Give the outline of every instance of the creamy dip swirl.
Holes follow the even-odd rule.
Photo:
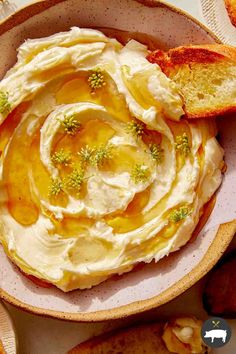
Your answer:
[[[137,263],[156,261],[183,246],[189,239],[196,226],[205,206],[221,183],[221,166],[223,158],[223,150],[215,139],[216,129],[214,120],[189,122],[179,118],[183,115],[182,100],[174,83],[164,75],[158,66],[147,61],[148,48],[133,40],[124,46],[98,31],[74,27],[70,31],[42,39],[28,40],[19,48],[17,62],[0,83],[0,149],[2,153],[0,161],[0,237],[6,253],[23,271],[53,284],[64,291],[88,288],[101,282],[113,275],[130,271]]]

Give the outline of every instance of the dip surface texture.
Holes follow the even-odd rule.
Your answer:
[[[0,83],[0,239],[7,254],[21,270],[53,284],[64,291],[88,288],[101,282],[113,275],[127,272],[140,262],[156,261],[183,246],[190,238],[203,212],[203,208],[220,185],[223,150],[215,139],[216,129],[214,120],[188,122],[179,118],[183,115],[182,100],[174,83],[164,75],[158,66],[147,61],[148,48],[132,39],[124,46],[98,31],[74,27],[70,31],[42,39],[28,40],[19,48],[17,62]]]

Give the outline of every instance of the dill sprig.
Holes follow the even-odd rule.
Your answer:
[[[83,162],[88,163],[92,162],[93,158],[93,155],[95,151],[95,149],[90,147],[87,144],[85,147],[81,148],[81,149],[78,153],[79,156],[82,161]]]
[[[71,163],[71,153],[68,151],[63,150],[65,149],[60,149],[60,150],[55,152],[51,157],[52,162],[56,165],[58,164],[62,165],[67,166]]]
[[[170,213],[169,220],[170,221],[174,223],[176,223],[184,219],[189,215],[191,214],[191,210],[187,207],[185,206],[183,206],[179,208],[174,210]]]
[[[111,144],[104,145],[106,144],[104,144],[99,147],[95,149],[94,149],[91,160],[90,161],[92,165],[96,165],[97,166],[101,165],[107,160],[111,159],[113,156],[113,150],[114,146]]]
[[[49,187],[49,194],[48,192],[49,197],[54,197],[58,196],[62,191],[63,193],[63,185],[62,181],[58,178],[54,178],[56,179],[51,179],[51,183]]]
[[[188,137],[186,133],[183,133],[183,135],[179,136],[176,137],[176,141],[175,146],[177,152],[179,152],[186,157],[188,156],[191,150],[190,149],[189,141]]]
[[[61,124],[62,127],[67,134],[71,135],[75,135],[80,128],[81,127],[81,123],[76,119],[76,114],[73,114],[65,116],[63,120],[59,120]]]
[[[77,192],[80,192],[81,187],[83,182],[84,182],[85,177],[84,176],[84,170],[75,168],[65,179],[64,182],[66,188]]]
[[[144,129],[144,125],[143,123],[136,120],[132,120],[131,122],[127,123],[126,127],[126,131],[136,137],[141,137],[143,135]]]
[[[101,88],[106,85],[106,83],[104,77],[100,68],[98,68],[93,70],[92,71],[90,75],[89,74],[88,81],[89,85],[91,88],[92,92],[93,92],[98,89]]]
[[[139,164],[136,164],[133,169],[131,174],[131,178],[133,179],[136,184],[142,182],[146,182],[150,174],[150,172],[147,166]]]
[[[156,144],[154,143],[150,145],[149,146],[150,152],[153,159],[154,160],[155,160],[158,165],[162,163],[164,156],[164,150],[161,148],[160,144]]]
[[[6,114],[10,112],[11,106],[9,102],[9,96],[8,92],[0,91],[0,113],[2,114]]]

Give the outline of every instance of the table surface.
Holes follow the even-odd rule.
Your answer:
[[[26,313],[12,306],[8,305],[7,306],[15,325],[19,343],[19,354],[64,354],[79,342],[87,339],[92,335],[96,335],[104,331],[133,324],[152,319],[157,320],[183,314],[192,314],[201,318],[208,318],[202,307],[201,295],[205,280],[204,278],[194,286],[179,297],[169,303],[154,310],[122,320],[110,321],[93,324],[88,324],[72,323],[41,317]],[[184,10],[205,24],[205,22],[201,11],[200,0],[169,0],[168,2]],[[9,0],[0,9],[0,19],[2,19],[23,6],[24,6],[32,1],[26,0],[17,0],[13,1]],[[234,354],[236,346],[236,320],[228,321],[232,328],[233,334],[231,341],[221,349],[214,350],[213,354]],[[234,241],[236,247],[236,238]]]

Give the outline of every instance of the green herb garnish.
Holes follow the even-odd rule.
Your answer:
[[[133,179],[136,184],[142,182],[146,182],[150,174],[150,172],[146,165],[136,164],[132,171],[131,176],[132,180]]]
[[[160,144],[154,144],[156,143],[149,145],[150,152],[153,159],[154,160],[155,160],[158,165],[161,163],[162,163],[164,156],[164,151],[161,147]]]
[[[92,92],[93,92],[98,89],[101,88],[106,85],[106,83],[104,77],[104,76],[99,68],[95,69],[94,69],[89,76],[88,79],[89,86],[91,87]]]
[[[74,190],[77,192],[79,192],[81,188],[82,184],[83,183],[85,178],[84,175],[84,170],[82,169],[74,169],[65,179],[64,181],[65,187],[69,189]]]
[[[83,148],[81,148],[81,149],[78,153],[79,157],[81,158],[82,162],[89,163],[93,161],[93,155],[95,151],[95,149],[91,148],[87,145]]]
[[[144,124],[141,122],[136,121],[138,120],[132,120],[131,122],[127,123],[126,127],[126,131],[132,134],[133,136],[137,137],[141,137],[143,134],[144,128]]]
[[[10,112],[11,106],[9,102],[9,96],[8,92],[6,92],[0,91],[0,113],[2,114],[6,114]]]
[[[102,165],[105,161],[111,159],[113,156],[113,150],[114,146],[112,144],[108,144],[106,145],[102,145],[94,150],[91,161],[92,164],[98,166],[98,165]]]
[[[183,135],[179,136],[176,137],[176,141],[175,146],[177,152],[179,152],[186,157],[188,156],[191,150],[190,151],[190,147],[188,137],[186,133],[183,133]]]
[[[51,158],[53,163],[56,165],[59,164],[66,166],[68,166],[70,164],[71,160],[71,153],[62,149],[53,154]]]
[[[70,114],[72,115],[65,116],[63,120],[59,120],[61,124],[62,127],[67,134],[71,135],[75,135],[80,128],[81,127],[81,123],[76,119],[76,115],[74,114]]]
[[[189,215],[190,215],[191,211],[188,207],[185,207],[183,206],[179,208],[174,210],[170,213],[169,220],[174,223],[176,223],[184,219]]]
[[[48,192],[49,197],[54,197],[58,196],[62,191],[63,193],[63,185],[62,181],[58,178],[56,178],[51,180],[51,183],[49,187],[49,194]]]

